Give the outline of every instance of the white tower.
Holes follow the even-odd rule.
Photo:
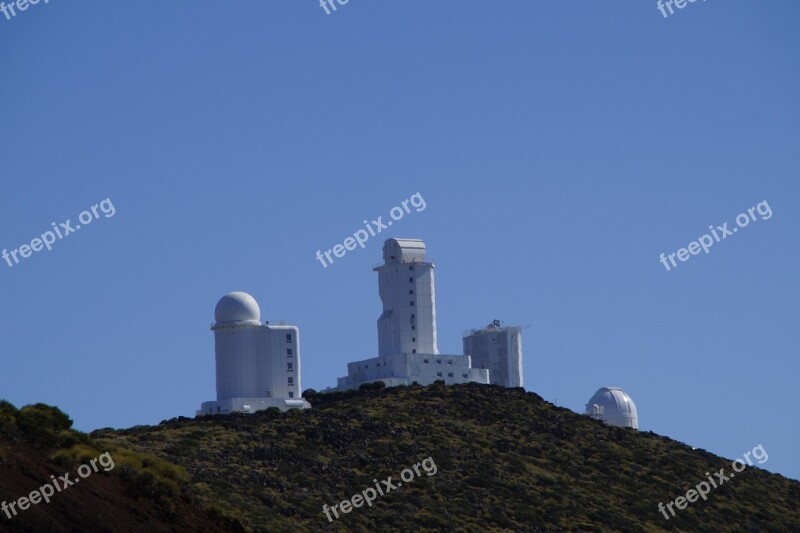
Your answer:
[[[243,292],[233,292],[220,299],[215,310],[215,324],[211,327],[215,337],[216,377],[217,401],[203,403],[197,414],[221,414],[233,412],[253,412],[270,407],[277,407],[283,410],[295,407],[304,408],[311,406],[301,398],[301,376],[298,327],[286,324],[272,325],[260,323],[260,308],[252,296]]]
[[[383,249],[384,265],[372,269],[379,273],[379,294],[383,304],[383,312],[378,322],[379,356],[415,353],[438,354],[436,333],[434,273],[434,265],[425,261],[425,244],[419,239],[392,239],[385,241]]]
[[[638,413],[634,402],[623,390],[617,387],[603,387],[598,390],[586,405],[586,409],[585,414],[593,418],[614,426],[638,429]]]
[[[416,383],[428,385],[441,380],[447,384],[474,383],[489,384],[489,370],[472,368],[470,356],[440,354],[437,347],[435,300],[433,264],[425,262],[425,245],[420,239],[399,239],[391,238],[385,241],[383,249],[384,264],[372,270],[379,273],[379,293],[383,306],[383,312],[377,322],[378,327],[379,357],[348,362],[348,375],[337,380],[337,390],[356,389],[362,384],[381,380],[387,386]]]
[[[463,346],[464,354],[472,357],[472,368],[489,369],[490,383],[506,387],[521,387],[523,383],[522,365],[521,326],[502,326],[500,321],[495,320],[488,326],[481,329],[474,329],[466,333],[463,338]]]

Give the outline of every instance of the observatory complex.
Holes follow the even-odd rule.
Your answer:
[[[286,411],[291,408],[309,408],[310,404],[301,398],[301,368],[299,348],[299,329],[295,326],[281,323],[272,325],[260,323],[260,308],[252,296],[243,292],[232,292],[219,300],[215,310],[215,324],[211,326],[215,339],[216,377],[217,400],[203,403],[196,415],[211,414],[225,414],[233,412],[253,412],[273,407]]]
[[[348,375],[338,379],[336,390],[356,389],[363,383],[382,381],[388,386],[417,383],[424,386],[442,379],[447,385],[471,382],[486,384],[493,383],[490,376],[494,369],[498,370],[498,384],[516,383],[508,386],[520,386],[522,381],[521,362],[521,344],[519,328],[493,331],[486,335],[474,330],[474,334],[464,341],[465,355],[452,355],[440,354],[437,345],[434,275],[434,264],[425,261],[426,247],[422,240],[392,238],[385,241],[383,249],[384,264],[373,269],[378,275],[379,295],[383,305],[383,311],[377,322],[378,332],[378,357],[348,363]],[[477,353],[482,367],[473,364],[473,351],[466,351],[468,346]]]
[[[348,375],[338,378],[336,390],[358,389],[361,384],[383,381],[386,386],[408,385],[415,382],[424,386],[440,380],[449,385],[473,382],[513,388],[523,386],[521,326],[505,326],[497,319],[485,327],[466,331],[463,336],[463,355],[441,354],[437,345],[434,264],[426,261],[426,245],[419,239],[390,238],[383,243],[383,264],[373,269],[377,273],[382,312],[377,321],[378,337],[378,356],[348,363]],[[244,292],[232,292],[222,297],[215,307],[215,322],[211,327],[215,340],[216,378],[217,401],[203,402],[196,415],[223,414],[238,412],[250,413],[273,407],[286,411],[293,408],[305,409],[312,406],[302,398],[299,328],[285,323],[262,323],[259,305],[252,296]],[[586,405],[585,414],[613,426],[638,429],[638,415],[635,402],[619,387],[603,387],[596,392]]]
[[[620,427],[630,428],[638,430],[638,415],[636,406],[632,399],[621,389],[617,387],[603,387],[598,390],[586,405],[586,409],[585,414],[595,419],[600,420],[610,425]]]
[[[357,389],[362,384],[383,381],[387,387],[416,383],[425,386],[440,380],[449,385],[473,382],[513,388],[523,386],[522,326],[504,326],[498,319],[483,328],[469,330],[463,334],[463,355],[440,353],[437,344],[434,264],[426,261],[426,245],[419,239],[390,238],[383,243],[383,264],[373,269],[377,273],[382,312],[377,321],[379,356],[347,363],[348,376],[338,378],[336,387],[327,391]],[[262,323],[259,305],[251,295],[243,292],[232,292],[222,297],[216,305],[215,322],[211,327],[215,340],[216,378],[217,401],[203,402],[196,415],[254,412],[272,407],[283,410],[312,407],[302,397],[299,328],[285,323]],[[619,387],[603,387],[596,392],[586,405],[585,414],[613,426],[638,429],[638,415],[635,402]]]

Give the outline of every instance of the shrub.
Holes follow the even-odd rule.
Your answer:
[[[91,445],[85,444],[76,444],[68,448],[59,450],[52,454],[51,459],[62,467],[71,468],[87,463],[92,459],[97,457],[103,453]]]
[[[370,383],[364,383],[359,386],[359,391],[371,391],[384,389],[386,386],[383,381],[377,381]]]
[[[49,406],[41,403],[24,407],[16,414],[16,423],[17,427],[27,440],[33,444],[45,447],[60,445],[69,439],[72,420],[58,408]]]
[[[17,428],[16,419],[19,412],[17,408],[5,400],[1,400],[0,403],[0,435],[12,439],[16,438],[17,434]]]

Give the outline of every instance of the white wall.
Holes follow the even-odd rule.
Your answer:
[[[216,363],[216,383],[218,400],[225,400],[238,397],[256,397],[261,396],[257,379],[257,341],[259,326],[243,325],[239,326],[226,326],[214,328]]]
[[[522,386],[522,360],[521,331],[519,327],[510,327],[485,329],[473,332],[464,337],[463,341],[464,353],[472,356],[473,365],[477,368],[485,368],[490,370],[491,383],[507,387],[517,387]]]
[[[433,265],[429,263],[395,263],[376,268],[379,276],[379,294],[383,304],[383,312],[378,321],[379,355],[386,356],[401,353],[438,353],[435,318],[435,295]]]

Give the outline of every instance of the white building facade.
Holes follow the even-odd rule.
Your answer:
[[[253,412],[276,406],[283,411],[293,408],[309,408],[309,404],[302,399],[299,331],[296,326],[284,324],[271,325],[260,323],[260,308],[252,296],[243,292],[233,292],[220,299],[215,309],[215,324],[211,327],[215,338],[216,378],[217,400],[203,403],[197,414],[224,414],[234,412]]]
[[[434,265],[425,261],[425,244],[419,239],[392,239],[385,241],[383,249],[384,264],[372,270],[378,272],[379,294],[384,307],[378,322],[378,357],[348,363],[348,376],[337,379],[337,390],[356,389],[363,383],[382,381],[388,386],[417,383],[424,386],[441,379],[447,384],[474,382],[489,384],[489,370],[473,368],[469,355],[439,355],[437,344],[434,275]]]
[[[479,329],[474,329],[466,333],[463,338],[463,345],[464,355],[471,355],[473,368],[489,369],[490,383],[510,388],[523,386],[522,361],[522,335],[520,326],[502,326],[499,320],[495,320],[489,326]]]

